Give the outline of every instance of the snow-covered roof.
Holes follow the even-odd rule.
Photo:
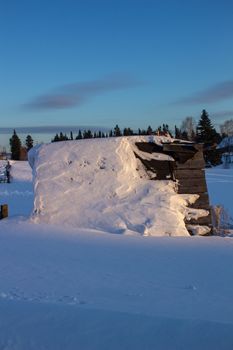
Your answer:
[[[224,148],[229,146],[233,146],[233,136],[229,136],[231,137],[226,137],[221,141],[217,147],[217,149],[219,149]]]

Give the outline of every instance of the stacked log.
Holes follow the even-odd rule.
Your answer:
[[[204,216],[197,219],[186,220],[187,227],[191,233],[192,231],[192,225],[201,225],[210,227],[210,230],[208,234],[212,234],[212,224],[211,215],[208,192],[205,176],[205,163],[203,155],[203,144],[190,144],[190,146],[187,144],[183,145],[169,144],[163,147],[164,151],[174,152],[176,159],[174,170],[174,174],[175,178],[178,182],[178,194],[199,194],[197,201],[193,204],[189,206],[196,209],[205,209],[210,213],[206,216]],[[180,161],[189,153],[191,156],[184,162]]]
[[[178,182],[178,187],[177,192],[180,194],[197,194],[199,197],[194,204],[190,205],[190,208],[207,210],[209,214],[207,216],[203,216],[196,219],[193,218],[189,220],[185,219],[186,226],[191,235],[195,232],[195,228],[200,227],[201,231],[206,232],[205,228],[209,229],[208,235],[212,233],[212,224],[208,192],[205,177],[205,163],[203,155],[203,144],[181,143],[166,143],[160,146],[154,144],[149,142],[139,142],[135,144],[139,150],[148,153],[163,153],[172,157],[175,161],[166,161],[146,160],[136,154],[136,157],[140,159],[145,168],[148,172],[152,172],[156,175],[150,178],[154,180],[172,179]]]

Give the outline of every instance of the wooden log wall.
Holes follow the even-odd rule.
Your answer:
[[[211,230],[210,230],[209,234],[212,234],[212,223],[208,192],[205,176],[205,163],[203,155],[203,146],[199,144],[192,145],[196,149],[196,153],[193,156],[183,163],[178,160],[175,163],[174,174],[177,181],[178,179],[178,193],[183,194],[199,194],[199,199],[192,205],[190,207],[198,209],[204,209],[209,212],[208,216],[201,217],[196,220],[192,219],[186,222],[187,225],[200,225],[209,226]],[[183,152],[180,149],[176,150],[176,146],[171,144],[171,147],[178,155]],[[169,147],[165,147],[166,150]]]
[[[161,146],[157,146],[153,143],[141,142],[143,143],[136,143],[137,148],[143,152],[152,153],[157,152],[166,154],[171,156],[176,162],[160,161],[146,161],[138,157],[142,162],[146,169],[150,171],[154,171],[158,175],[152,180],[168,179],[167,172],[169,168],[171,172],[170,178],[176,180],[178,183],[178,194],[198,194],[199,196],[196,202],[192,205],[189,206],[196,209],[204,209],[209,212],[208,216],[202,217],[196,220],[192,219],[185,222],[190,233],[192,233],[189,225],[199,225],[208,226],[210,229],[209,235],[212,233],[212,224],[211,215],[208,192],[206,183],[204,167],[205,169],[205,163],[203,155],[203,145],[199,144],[183,143],[172,143],[164,144]],[[166,163],[172,163],[169,165]],[[166,172],[166,178],[164,175]]]

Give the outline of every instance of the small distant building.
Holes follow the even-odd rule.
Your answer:
[[[24,161],[28,160],[28,156],[27,152],[28,154],[26,147],[21,147],[20,152],[20,159],[18,160]]]
[[[7,158],[7,154],[6,149],[7,148],[3,147],[0,153],[0,160],[6,160]]]

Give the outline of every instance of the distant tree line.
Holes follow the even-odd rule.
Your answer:
[[[129,127],[125,128],[121,130],[117,123],[117,125],[113,128],[109,132],[97,131],[92,132],[91,130],[85,130],[83,131],[79,130],[77,135],[74,139],[73,134],[71,130],[69,137],[68,135],[61,132],[59,134],[57,133],[51,141],[52,142],[64,141],[71,140],[78,140],[85,139],[98,138],[117,137],[124,136],[145,135],[154,135],[152,134],[161,135],[172,136],[172,134],[169,129],[169,127],[167,124],[163,124],[163,127],[159,126],[157,130],[153,130],[150,125],[146,130],[138,128],[137,132],[133,131],[134,130]]]
[[[168,136],[180,139],[204,144],[204,156],[206,163],[213,165],[221,164],[221,156],[216,149],[216,145],[221,141],[223,137],[233,135],[233,120],[225,121],[223,125],[220,126],[221,133],[218,133],[214,127],[206,110],[204,109],[201,114],[197,125],[193,117],[186,117],[181,123],[180,127],[175,126],[174,134],[172,133],[168,124],[163,124],[156,129],[153,130],[150,125],[145,129],[138,129],[135,132],[132,128],[128,127],[121,129],[118,124],[108,132],[99,131],[83,130],[84,131],[79,130],[75,138],[72,131],[71,131],[69,135],[61,133],[63,132],[57,133],[51,141],[54,142],[72,140],[77,140],[97,138],[128,136],[139,135],[149,135]],[[16,160],[20,159],[22,151],[23,150],[29,151],[33,146],[33,138],[29,135],[27,136],[23,146],[15,130],[10,140],[12,159]]]
[[[147,129],[138,129],[136,133],[131,127],[127,127],[121,130],[118,124],[107,133],[101,131],[93,132],[90,130],[79,131],[77,136],[75,138],[76,140],[96,138],[117,137],[122,136],[145,135],[149,135],[168,136],[183,140],[200,143],[204,143],[204,157],[207,164],[216,165],[221,163],[221,156],[216,149],[217,144],[220,142],[225,133],[222,135],[216,131],[206,110],[203,109],[197,125],[193,117],[186,117],[182,122],[180,127],[175,126],[174,135],[171,131],[168,124],[163,124],[154,130],[149,125]],[[74,140],[73,134],[71,131],[69,137],[61,132],[58,134],[51,140],[53,142],[69,140]],[[230,125],[226,123],[224,131],[227,127],[233,132],[233,120]]]

